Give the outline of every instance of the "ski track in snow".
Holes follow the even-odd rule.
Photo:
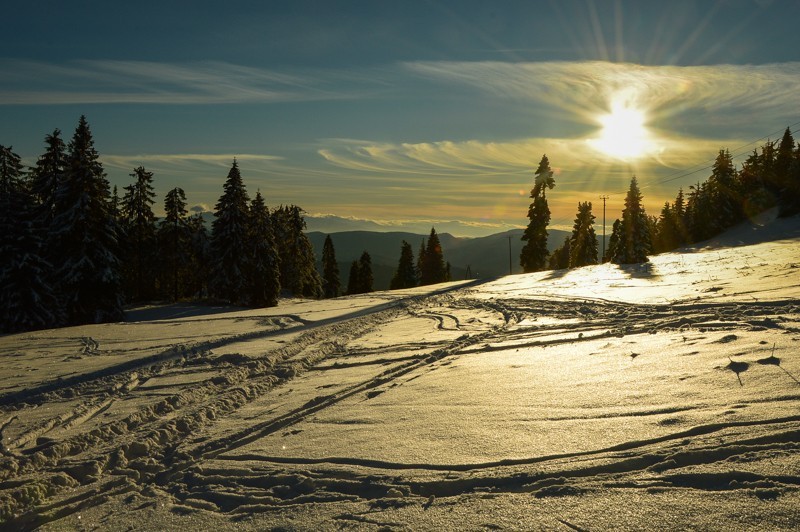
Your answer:
[[[790,529],[799,525],[800,479],[800,294],[797,281],[798,245],[794,242],[700,252],[684,258],[708,263],[677,293],[661,292],[657,305],[614,296],[613,281],[580,283],[564,271],[506,277],[487,283],[455,283],[429,293],[419,290],[282,306],[273,309],[84,328],[92,337],[69,330],[6,336],[0,346],[12,383],[0,390],[0,524],[17,529],[95,526],[114,529],[195,524],[204,528],[290,526],[305,528],[543,528],[577,530],[646,527],[647,515],[671,516],[675,529],[720,525]],[[653,270],[663,279],[691,267],[678,255],[658,256],[641,276],[621,269],[632,289],[652,290]],[[736,257],[766,252],[772,253],[774,268],[742,276]],[[596,508],[624,506],[627,500],[639,501],[629,516],[600,514]],[[606,265],[589,270],[601,277],[614,272]]]

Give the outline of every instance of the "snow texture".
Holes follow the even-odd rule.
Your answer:
[[[797,530],[800,516],[800,217],[747,223],[701,246],[652,257],[647,265],[603,265],[314,301],[289,298],[273,308],[254,310],[173,305],[130,310],[126,322],[0,336],[0,408],[0,520],[7,529],[304,529],[480,529],[615,530],[667,529]]]

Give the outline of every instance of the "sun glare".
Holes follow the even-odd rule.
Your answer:
[[[626,104],[614,103],[611,108],[611,112],[598,118],[602,126],[599,137],[590,141],[594,147],[605,154],[614,158],[625,160],[633,159],[646,155],[651,146],[648,130],[645,125],[645,116],[642,111]]]

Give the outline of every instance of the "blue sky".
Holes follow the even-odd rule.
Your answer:
[[[416,229],[433,224],[459,235],[486,234],[525,224],[533,171],[545,152],[556,170],[556,188],[548,194],[555,226],[570,226],[579,201],[593,201],[599,219],[598,194],[611,194],[608,217],[617,217],[631,174],[637,174],[651,215],[681,187],[707,178],[707,167],[721,147],[746,156],[763,136],[779,137],[784,127],[800,121],[800,42],[795,21],[800,20],[800,2],[757,0],[693,1],[405,1],[298,1],[284,2],[141,2],[129,5],[113,2],[16,2],[4,8],[4,27],[0,35],[0,144],[10,145],[30,164],[42,152],[44,136],[58,126],[69,139],[81,113],[87,116],[111,184],[128,185],[132,169],[140,164],[154,172],[159,211],[165,192],[176,185],[186,189],[189,204],[213,208],[233,157],[237,157],[249,192],[261,190],[269,204],[297,203],[318,219],[313,227],[325,229],[325,215],[354,220],[348,227]],[[611,128],[606,120],[616,108],[633,112],[643,123]],[[632,153],[609,149],[610,130],[623,137],[623,144],[640,146]]]

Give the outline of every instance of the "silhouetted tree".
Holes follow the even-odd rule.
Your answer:
[[[403,240],[401,246],[401,252],[397,269],[390,283],[390,289],[394,290],[397,289],[411,288],[417,286],[418,282],[414,265],[413,251],[409,243]]]
[[[159,251],[158,256],[164,263],[166,267],[159,270],[160,288],[162,295],[170,297],[176,302],[184,292],[180,284],[186,284],[191,264],[190,242],[191,236],[187,221],[186,198],[185,193],[182,188],[176,187],[166,194],[164,203],[165,217],[160,222],[157,235]]]
[[[238,167],[238,163],[234,160],[223,187],[223,194],[219,199],[215,207],[214,220],[212,224],[211,246],[212,256],[210,287],[213,296],[229,301],[234,304],[246,304],[248,288],[246,278],[249,256],[247,242],[249,230],[249,198]]]
[[[652,251],[652,245],[648,219],[642,204],[642,197],[635,175],[631,182],[625,201],[625,207],[622,212],[621,231],[612,261],[617,264],[629,264],[647,262],[648,256]]]
[[[52,327],[60,324],[61,316],[58,299],[47,281],[50,277],[50,266],[42,256],[42,232],[39,223],[40,217],[33,197],[23,181],[22,166],[19,156],[9,147],[0,146],[0,258],[0,334]]]
[[[420,285],[427,285],[445,282],[447,277],[445,263],[442,249],[439,238],[434,228],[432,228],[425,247],[425,251],[420,262]]]
[[[49,229],[51,225],[55,209],[55,197],[59,183],[65,179],[67,161],[66,156],[66,145],[60,137],[61,133],[59,129],[55,129],[53,133],[45,137],[46,151],[37,161],[30,173],[30,189],[38,205],[38,221],[42,228]]]
[[[360,272],[360,267],[358,261],[353,261],[350,268],[349,272],[347,288],[346,295],[352,295],[359,294],[361,289]]]
[[[578,212],[575,219],[573,231],[569,243],[569,267],[572,268],[596,264],[598,259],[597,239],[593,226],[596,217],[592,214],[592,202],[584,202],[578,204]]]
[[[190,259],[187,268],[186,294],[195,297],[204,297],[208,295],[208,287],[210,280],[211,246],[209,235],[202,214],[198,213],[188,218],[187,223],[189,235],[189,255]]]
[[[549,224],[551,215],[546,198],[546,189],[552,189],[555,184],[547,156],[544,154],[535,173],[534,184],[530,196],[533,200],[529,207],[528,215],[529,223],[521,239],[526,242],[521,251],[520,261],[523,271],[527,273],[544,269],[548,256],[547,243],[548,233],[547,228]]]
[[[779,216],[785,217],[800,213],[800,144],[796,145],[789,128],[787,127],[778,148],[776,160],[776,179],[780,187],[780,194],[778,200]]]
[[[339,275],[339,268],[336,260],[335,249],[330,235],[327,235],[323,246],[322,257],[322,264],[323,274],[322,278],[323,286],[323,296],[326,298],[334,298],[338,296],[340,292],[341,286]]]
[[[617,253],[622,237],[622,223],[620,219],[616,219],[613,224],[606,251],[606,255],[603,262],[610,262]]]
[[[570,244],[571,238],[567,235],[562,245],[551,254],[548,259],[548,268],[552,270],[557,270],[569,268],[570,254]]]
[[[276,306],[281,291],[279,258],[269,211],[259,190],[257,193],[250,206],[250,213],[248,244],[250,254],[247,271],[248,291],[248,303],[253,306]]]
[[[295,205],[278,207],[273,213],[274,227],[280,260],[281,284],[284,288],[289,290],[296,296],[317,298],[322,296],[322,282],[316,268],[312,244],[304,232],[306,225],[301,208]]]
[[[153,173],[146,171],[144,167],[138,166],[131,175],[136,180],[130,185],[124,187],[125,192],[122,198],[120,208],[124,243],[122,252],[124,280],[128,297],[134,300],[150,300],[154,295],[156,271],[155,272],[156,228],[155,216],[151,207],[154,203]]]
[[[373,275],[371,257],[367,251],[364,251],[361,256],[358,263],[359,269],[359,293],[368,293],[373,291],[373,284],[374,280]]]
[[[118,228],[112,213],[110,201],[110,188],[98,156],[86,117],[82,116],[68,147],[65,177],[59,184],[56,192],[53,222],[47,243],[53,250],[54,264],[60,284],[57,288],[68,322],[74,324],[116,321],[123,318],[123,299],[117,236]]]
[[[706,187],[713,214],[710,220],[711,224],[710,231],[716,234],[736,224],[742,219],[741,200],[741,195],[738,189],[738,183],[731,155],[728,150],[720,150],[712,168],[712,174],[707,181]]]

